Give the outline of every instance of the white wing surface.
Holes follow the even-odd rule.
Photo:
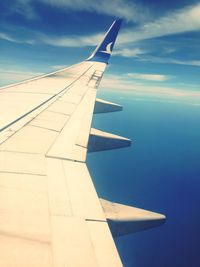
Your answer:
[[[122,265],[112,237],[108,222],[115,222],[109,212],[109,218],[105,217],[109,209],[109,202],[99,200],[86,165],[87,150],[96,151],[126,146],[130,145],[131,140],[92,129],[91,124],[93,113],[121,110],[121,106],[96,99],[97,90],[111,53],[104,53],[109,43],[114,44],[120,25],[121,21],[117,20],[112,25],[101,43],[89,59],[81,63],[65,69],[13,85],[1,88],[0,93],[0,267],[70,267],[97,266],[116,267]],[[114,48],[110,46],[110,51]]]

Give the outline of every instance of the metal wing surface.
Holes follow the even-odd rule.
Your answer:
[[[96,99],[96,93],[106,67],[122,21],[116,20],[109,29],[103,40],[88,59],[71,67],[16,84],[1,88],[0,93],[0,244],[0,267],[58,267],[107,266],[111,267],[122,266],[112,235],[116,236],[130,232],[130,223],[132,219],[128,218],[129,226],[126,227],[127,217],[122,219],[123,233],[115,226],[115,218],[120,223],[120,216],[113,217],[112,208],[123,207],[118,204],[99,199],[86,165],[87,152],[98,151],[131,145],[130,140],[90,128],[93,114],[121,110],[121,106],[101,100]],[[153,219],[158,223],[158,217],[152,212]],[[164,218],[159,218],[159,223]]]

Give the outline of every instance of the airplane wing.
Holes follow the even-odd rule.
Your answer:
[[[86,165],[87,152],[91,152],[129,146],[131,140],[95,129],[91,129],[92,114],[117,111],[123,109],[119,105],[96,98],[97,90],[112,51],[122,21],[116,20],[112,25],[99,45],[88,59],[80,63],[61,70],[12,85],[1,88],[0,93],[0,267],[52,267],[107,266],[111,267],[122,266],[121,262],[113,240],[113,236],[118,236],[161,224],[164,220],[164,216],[127,206],[99,199]]]

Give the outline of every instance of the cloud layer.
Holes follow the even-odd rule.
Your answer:
[[[134,29],[126,29],[119,38],[119,43],[126,43],[138,41],[153,38],[169,35],[192,31],[196,31],[200,30],[200,3],[192,6],[188,6],[179,10],[173,11],[166,15],[158,19],[143,24],[139,26]]]
[[[153,19],[150,10],[144,9],[139,5],[132,2],[131,3],[123,0],[110,0],[112,1],[102,0],[101,3],[91,0],[76,0],[72,1],[66,0],[35,0],[43,3],[63,9],[67,12],[71,9],[81,11],[81,10],[90,11],[95,11],[101,14],[113,15],[113,10],[115,10],[115,16],[122,17],[130,21],[137,21],[137,26],[126,28],[120,33],[117,44],[122,45],[153,38],[186,32],[200,30],[200,3],[192,6],[187,6],[181,9],[175,10],[168,13],[157,19]],[[64,46],[68,47],[73,46],[77,47],[81,45],[84,46],[89,46],[94,44],[100,40],[102,33],[97,33],[92,35],[78,36],[64,36],[60,37],[52,36],[45,36],[45,34],[39,33],[35,35],[36,43],[37,41],[56,46]],[[30,0],[17,0],[14,6],[15,6],[16,11],[21,10],[20,7],[23,7],[25,11],[23,15],[30,13],[30,17],[33,17],[33,10]],[[5,32],[0,33],[0,38],[10,41],[18,41],[10,36]],[[131,53],[130,49],[121,51],[120,55],[126,56]],[[134,56],[137,51],[132,51]],[[141,13],[147,19],[143,19]]]
[[[99,1],[89,0],[72,0],[74,1],[68,0],[38,0],[49,5],[56,6],[56,7],[65,8],[67,12],[70,9],[78,11],[84,11],[97,12],[97,13],[123,18],[129,21],[139,22],[144,21],[150,16],[149,10],[145,7],[138,4],[134,3],[134,1],[120,0],[108,0],[110,1],[104,0]]]
[[[127,76],[134,79],[142,80],[153,81],[162,82],[170,79],[171,77],[167,75],[156,74],[152,74],[136,73],[128,73]]]
[[[138,95],[143,95],[155,97],[161,97],[181,100],[188,101],[199,101],[200,99],[200,93],[199,91],[191,90],[184,90],[171,87],[163,86],[154,86],[142,84],[130,79],[128,79],[124,76],[125,77],[121,77],[114,75],[106,75],[102,81],[101,84],[101,88],[105,89],[114,90],[120,90],[121,92],[126,91],[128,91]]]
[[[84,36],[80,36],[62,37],[51,37],[44,34],[38,34],[37,37],[37,42],[46,44],[54,46],[67,47],[76,47],[93,46],[95,45],[102,39],[103,33],[100,33],[91,35]]]
[[[30,79],[30,78],[42,75],[43,73],[33,71],[29,71],[25,69],[21,68],[15,69],[10,69],[0,68],[0,86],[2,86],[14,83],[19,82],[23,80]]]

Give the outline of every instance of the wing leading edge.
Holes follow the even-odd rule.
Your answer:
[[[0,92],[0,110],[3,116],[0,125],[0,212],[2,220],[0,220],[0,266],[17,267],[59,267],[70,266],[74,267],[85,266],[123,266],[120,259],[111,234],[117,236],[156,226],[164,221],[164,216],[148,212],[99,199],[86,165],[87,152],[92,152],[128,146],[132,143],[129,139],[107,133],[91,128],[92,114],[118,111],[123,108],[119,105],[102,100],[96,98],[96,93],[114,45],[122,20],[116,20],[106,34],[103,40],[87,60],[68,68],[3,88]]]

